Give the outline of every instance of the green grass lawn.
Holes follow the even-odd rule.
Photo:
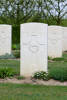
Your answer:
[[[17,74],[21,73],[20,72],[20,61],[18,60],[5,60],[7,59],[3,60],[0,59],[0,68],[6,67],[10,67],[14,69]],[[58,67],[60,71],[61,68],[63,68],[67,69],[67,54],[63,54],[63,59],[64,57],[63,61],[58,61],[48,62],[48,67],[49,73],[52,69],[56,69],[56,67]],[[59,60],[59,59],[58,58],[58,60]]]
[[[52,99],[57,100],[67,100],[67,87],[61,86],[48,86],[34,85],[24,84],[26,85],[22,84],[11,84],[5,83],[7,84],[3,83],[0,83],[0,100],[54,100]],[[14,60],[0,60],[0,68],[9,67],[13,68],[18,75],[20,72],[20,61]],[[54,69],[56,70],[56,67],[59,67],[60,69],[62,68],[66,68],[67,70],[67,64],[66,60],[65,61],[57,61],[49,62],[48,64],[48,68],[50,72],[53,68]],[[63,57],[66,59],[67,59],[67,55],[64,54]]]
[[[19,74],[20,68],[20,61],[18,60],[6,60],[8,59],[2,60],[0,58],[0,68],[7,67],[9,67],[14,68]],[[51,69],[53,67],[57,67],[55,66],[60,67],[58,66],[63,67],[61,66],[67,67],[67,60],[66,62],[67,58],[67,54],[63,54],[63,58],[65,59],[62,59],[66,61],[62,62],[64,61],[60,61],[48,62],[48,68]]]
[[[20,71],[20,61],[12,60],[0,60],[0,68],[6,67],[10,67],[13,68],[18,74]],[[49,62],[48,65],[49,70],[54,67],[60,67],[60,68],[64,66],[65,67],[67,68],[67,62],[57,61],[53,62]]]
[[[9,69],[9,67],[13,68],[13,69],[18,75],[20,72],[20,61],[18,60],[6,60],[8,59],[2,60],[0,58],[0,68],[3,68],[8,67]]]
[[[0,84],[0,100],[67,100],[67,87],[62,87],[64,86],[60,87],[62,86],[46,86],[36,85],[32,85],[24,84],[26,85],[22,84],[24,85],[18,84]]]

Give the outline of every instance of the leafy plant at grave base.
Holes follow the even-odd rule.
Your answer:
[[[62,61],[66,60],[62,57],[60,58],[54,58],[51,60],[56,61]]]
[[[17,79],[20,80],[25,79],[25,77],[23,76],[18,76]]]
[[[12,47],[13,50],[20,50],[20,44],[13,44]]]
[[[16,74],[15,73],[12,68],[5,67],[7,68],[0,68],[0,78],[4,78],[3,79],[7,77],[12,77]]]
[[[16,58],[12,55],[14,54],[9,54],[7,53],[4,55],[0,56],[0,59],[13,59]]]
[[[45,71],[42,71],[34,73],[33,78],[38,79],[49,80],[49,76],[48,73],[44,72]]]
[[[58,66],[60,67],[55,66],[57,67],[53,67],[49,70],[49,74],[50,78],[61,81],[64,82],[62,81],[67,81],[67,68],[63,66],[64,67]]]
[[[19,50],[15,50],[14,49],[13,54],[16,58],[20,58],[20,51]]]

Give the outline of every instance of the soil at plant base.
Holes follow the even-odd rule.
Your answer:
[[[24,78],[26,79],[19,80],[16,78],[9,79],[9,78],[4,79],[0,79],[0,83],[10,83],[23,84],[33,84],[46,85],[59,86],[67,86],[67,81],[65,82],[61,82],[51,79],[47,81],[39,80],[33,79],[29,77],[30,78]]]

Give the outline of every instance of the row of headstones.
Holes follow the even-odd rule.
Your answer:
[[[48,26],[48,56],[53,57],[61,57],[62,55],[62,51],[67,51],[67,27],[55,26]],[[12,36],[11,32],[12,33],[11,25],[0,25],[0,55],[2,55],[6,53],[9,53],[10,55],[11,51],[11,43],[12,45],[11,41],[12,43],[12,38],[11,40]],[[30,34],[30,38],[33,32],[33,29],[31,29],[31,25],[33,25],[34,28],[34,24],[33,23],[29,24],[30,23],[21,25],[21,34],[24,34],[24,32],[22,31],[27,31],[25,30],[29,29],[28,31],[30,32],[26,35],[29,37]],[[36,25],[36,29],[34,29],[36,36],[37,34],[37,30],[40,32],[41,31],[41,34],[43,30],[40,30],[39,27],[40,26],[41,27],[45,30],[45,26],[44,28],[42,27],[43,25],[44,24],[37,23]],[[26,40],[26,42],[28,42],[28,38],[26,39],[26,36],[24,39],[22,36],[23,40],[27,39]],[[25,27],[24,30],[23,29],[23,25]],[[45,37],[47,37],[46,35]],[[30,29],[29,28],[30,26]]]
[[[48,71],[47,64],[47,56],[52,57],[62,57],[62,52],[67,50],[67,27],[55,26],[48,26],[47,24],[39,23],[25,23],[27,24],[22,24],[21,27],[21,34],[20,38],[21,44],[21,61],[20,74],[26,76],[31,76],[32,74],[33,73],[37,71],[46,71],[46,72]],[[10,55],[11,51],[11,42],[12,38],[11,40],[12,34],[11,34],[12,32],[11,25],[0,25],[0,55],[4,55],[5,53],[9,53]]]

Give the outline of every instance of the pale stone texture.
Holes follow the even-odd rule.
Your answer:
[[[48,56],[53,58],[58,57],[62,57],[62,31],[63,33],[62,28],[61,26],[48,26]]]
[[[27,24],[22,24],[21,27],[21,60],[20,75],[22,75],[28,77],[34,75],[32,74],[38,71],[46,71],[47,73],[47,24],[37,23],[25,23]]]
[[[62,27],[63,29],[63,51],[67,51],[67,27]]]
[[[5,55],[6,53],[11,54],[11,25],[1,25],[0,23],[0,55]]]

